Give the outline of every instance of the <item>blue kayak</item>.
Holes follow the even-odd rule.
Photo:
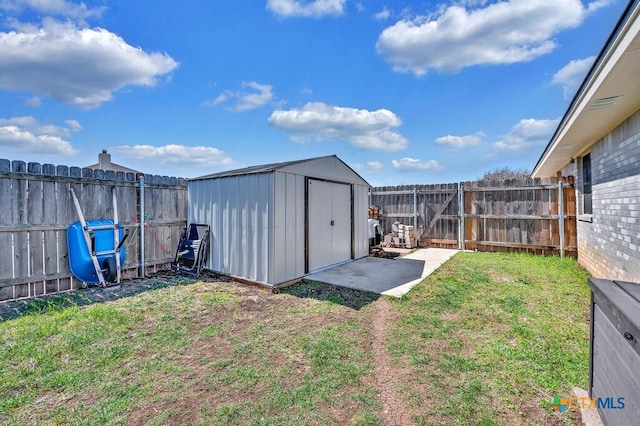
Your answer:
[[[72,273],[76,278],[88,284],[99,284],[100,282],[92,260],[90,250],[87,246],[83,233],[83,225],[78,221],[70,225],[67,231],[67,238],[69,265]],[[92,241],[93,246],[100,267],[103,271],[103,275],[106,281],[113,281],[112,277],[115,272],[115,261],[116,247],[114,247],[114,221],[109,219],[98,219],[86,221],[87,227],[93,234]],[[124,265],[125,261],[125,247],[121,246],[118,251],[120,258],[120,265]],[[118,230],[119,234],[119,241],[123,241],[124,235],[124,230],[120,227]]]

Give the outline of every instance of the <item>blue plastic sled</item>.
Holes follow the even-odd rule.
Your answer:
[[[88,284],[101,284],[92,260],[90,249],[95,253],[105,281],[115,282],[117,271],[115,259],[116,251],[120,259],[119,265],[125,265],[125,248],[122,244],[126,238],[122,228],[118,227],[120,246],[114,248],[114,221],[109,219],[86,220],[87,229],[91,236],[91,248],[88,247],[83,234],[83,224],[79,221],[74,223],[69,226],[67,233],[69,263],[72,274],[78,279]]]

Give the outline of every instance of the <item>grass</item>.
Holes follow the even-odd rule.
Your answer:
[[[223,424],[272,425],[324,424],[379,425],[385,421],[378,383],[374,375],[375,361],[372,346],[372,322],[378,311],[375,295],[314,284],[297,285],[277,295],[234,283],[199,283],[191,285],[161,288],[104,303],[79,307],[69,295],[34,302],[24,315],[0,323],[0,423],[12,425],[33,424]],[[588,293],[585,274],[573,260],[508,254],[459,253],[402,299],[389,299],[391,312],[386,324],[386,351],[391,355],[405,407],[417,424],[560,424],[574,421],[576,417],[554,413],[550,406],[553,394],[568,395],[573,386],[586,387],[588,368]]]
[[[242,286],[220,283],[199,283],[190,286],[166,288],[111,302],[84,307],[68,306],[68,298],[50,299],[46,307],[40,302],[29,314],[0,324],[0,423],[9,424],[191,424],[378,424],[378,406],[375,389],[360,382],[361,378],[371,373],[373,363],[367,347],[368,325],[373,309],[358,312],[332,301],[298,298],[287,294],[275,295]],[[312,313],[291,315],[286,313],[293,306]]]
[[[395,317],[389,340],[389,352],[409,370],[403,391],[412,405],[413,418],[419,424],[547,424],[573,422],[573,417],[554,413],[550,407],[552,395],[570,395],[574,386],[586,388],[588,377],[588,321],[585,317],[589,301],[586,273],[571,259],[514,254],[460,253],[402,299],[393,302]]]

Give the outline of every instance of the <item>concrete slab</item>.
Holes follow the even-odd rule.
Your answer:
[[[400,259],[421,260],[425,263],[420,277],[414,280],[388,290],[380,294],[391,296],[400,297],[406,294],[416,285],[432,273],[444,263],[456,254],[459,250],[435,248],[429,248],[425,249],[420,249],[400,258]]]
[[[368,257],[329,268],[309,275],[304,278],[305,281],[317,281],[333,285],[398,297],[402,296],[455,254],[457,250],[430,248],[415,251],[405,256],[394,259]]]

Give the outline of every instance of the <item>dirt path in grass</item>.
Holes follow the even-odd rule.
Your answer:
[[[375,316],[373,322],[373,352],[376,366],[375,371],[377,386],[380,392],[380,398],[382,405],[383,420],[385,425],[399,426],[412,425],[415,424],[411,419],[404,400],[401,396],[399,392],[402,382],[394,372],[390,355],[386,352],[386,342],[387,330],[390,314],[390,308],[389,303],[383,296],[375,302],[378,311]]]

